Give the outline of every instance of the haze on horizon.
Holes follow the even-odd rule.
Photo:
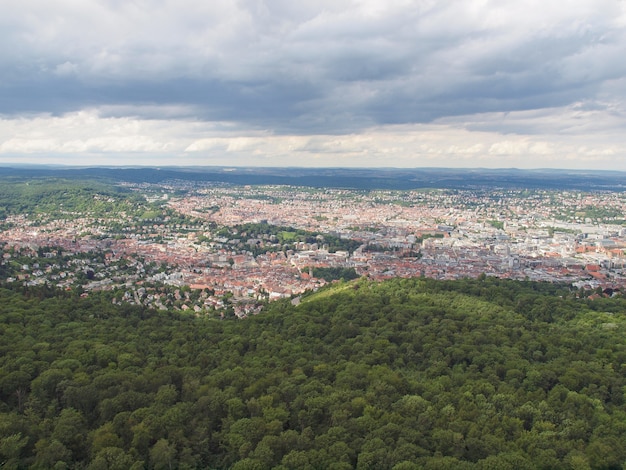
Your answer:
[[[322,0],[303,4],[282,0],[253,0],[202,2],[187,0],[109,0],[5,2],[0,19],[0,162],[49,164],[293,166],[314,167],[431,167],[626,169],[626,2],[622,0],[572,0],[565,5],[554,2],[500,0],[408,0]]]

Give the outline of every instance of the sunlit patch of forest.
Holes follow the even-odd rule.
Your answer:
[[[580,293],[558,285],[482,278],[447,282],[419,279],[375,283],[363,280],[340,283],[305,297],[297,307],[287,301],[270,304],[262,314],[245,320],[221,320],[110,303],[102,293],[83,298],[43,287],[0,290],[0,464],[3,468],[158,469],[180,468],[287,469],[548,469],[621,468],[626,461],[626,301],[620,297],[589,300]]]
[[[46,215],[65,218],[88,214],[94,216],[109,216],[113,213],[125,212],[134,213],[145,201],[139,196],[112,185],[94,181],[72,181],[61,179],[49,178],[24,180],[18,179],[2,178],[0,186],[0,219],[13,214],[28,214],[36,218]]]

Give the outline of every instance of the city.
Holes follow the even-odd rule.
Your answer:
[[[31,285],[48,285],[66,289],[79,288],[85,297],[92,291],[111,291],[113,303],[141,304],[158,309],[174,308],[202,313],[228,311],[239,318],[260,312],[264,301],[286,298],[298,303],[298,296],[342,277],[348,279],[363,276],[376,280],[398,277],[426,277],[438,279],[476,278],[483,275],[522,280],[564,282],[590,295],[615,295],[626,287],[625,257],[626,243],[626,196],[619,192],[598,192],[510,189],[375,191],[277,186],[243,186],[177,181],[154,184],[122,183],[123,187],[160,210],[138,212],[84,213],[70,212],[34,217],[23,214],[8,215],[2,229],[4,281]],[[95,194],[93,200],[113,204],[116,198]]]

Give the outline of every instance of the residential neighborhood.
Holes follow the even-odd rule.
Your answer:
[[[29,285],[45,284],[66,289],[80,288],[84,296],[95,290],[113,291],[112,301],[147,305],[157,309],[175,308],[200,313],[228,309],[239,318],[260,311],[263,302],[283,298],[294,298],[306,291],[316,290],[332,280],[314,276],[315,268],[341,268],[377,280],[395,277],[427,277],[441,279],[486,276],[568,283],[580,290],[614,294],[626,286],[625,262],[626,240],[626,196],[617,192],[588,193],[568,191],[462,190],[368,191],[341,189],[316,189],[285,186],[216,186],[171,182],[162,185],[126,185],[150,202],[157,201],[178,219],[156,213],[138,222],[131,217],[74,214],[70,217],[33,218],[25,214],[7,216],[0,237],[4,252],[2,260],[4,280]]]

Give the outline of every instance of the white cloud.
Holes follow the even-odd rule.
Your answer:
[[[140,163],[156,165],[174,164],[197,165],[305,166],[354,167],[362,166],[411,167],[437,166],[442,167],[503,167],[536,168],[550,167],[626,169],[626,138],[616,136],[608,140],[604,134],[577,136],[556,133],[530,134],[504,134],[490,130],[471,130],[452,123],[390,125],[371,127],[362,132],[339,135],[277,135],[225,122],[208,123],[201,121],[148,119],[104,116],[92,110],[57,117],[46,115],[0,120],[0,161],[43,161],[68,164],[79,163],[86,158],[92,164],[121,164]],[[508,116],[508,120],[525,119],[514,114]]]

